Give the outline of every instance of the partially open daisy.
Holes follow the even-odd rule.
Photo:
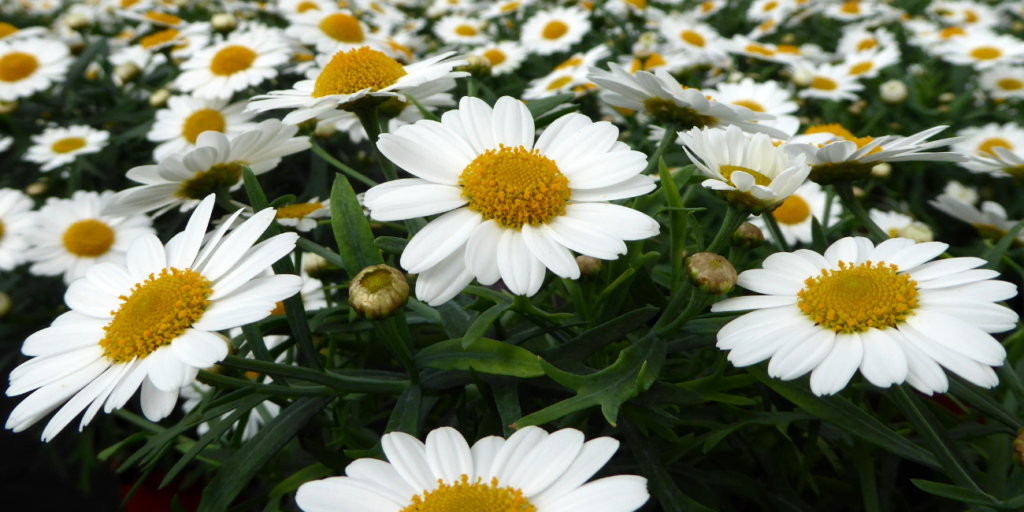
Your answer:
[[[860,97],[855,93],[863,90],[863,85],[857,81],[857,77],[850,74],[847,66],[828,64],[815,65],[805,62],[797,66],[810,73],[811,79],[810,83],[797,94],[801,98],[814,98],[838,101],[843,100],[857,101]]]
[[[969,35],[944,44],[936,49],[937,53],[948,62],[960,65],[969,65],[978,70],[982,70],[1002,65],[1024,63],[1024,42],[1008,35],[999,35],[985,31],[978,31]]]
[[[465,60],[452,60],[453,52],[443,53],[422,61],[404,66],[382,52],[366,47],[362,47],[346,52],[339,52],[323,62],[321,68],[310,72],[310,79],[297,82],[290,90],[274,91],[251,99],[247,110],[259,112],[277,109],[296,109],[284,118],[286,124],[297,124],[368,97],[381,102],[395,96],[404,100],[402,92],[435,80],[468,76],[466,72],[452,72],[453,67],[464,65]]]
[[[33,227],[33,215],[31,211],[34,206],[33,200],[19,190],[3,188],[0,191],[0,271],[11,271],[26,260],[26,251],[29,247],[29,243],[24,235]]]
[[[109,138],[109,132],[94,129],[85,125],[76,125],[67,127],[52,127],[45,129],[42,134],[32,136],[33,144],[23,156],[25,160],[40,164],[40,170],[45,172],[73,162],[80,155],[97,153],[105,147]]]
[[[192,383],[198,370],[212,366],[228,355],[228,342],[217,332],[267,318],[278,302],[296,293],[303,283],[296,275],[261,275],[270,265],[293,250],[298,235],[287,233],[256,243],[276,214],[272,208],[264,210],[227,235],[227,223],[203,243],[215,199],[211,195],[195,210],[185,230],[164,246],[154,234],[143,235],[128,247],[127,266],[108,263],[93,266],[84,277],[71,284],[64,298],[71,311],[59,317],[51,326],[27,338],[21,352],[34,358],[12,371],[7,396],[16,396],[35,390],[13,410],[5,426],[17,432],[25,430],[59,407],[41,435],[48,442],[84,409],[80,429],[87,425],[102,406],[106,413],[123,406],[141,385],[142,412],[154,422],[173,412],[180,388]]]
[[[6,38],[0,41],[0,101],[13,101],[47,89],[53,84],[62,82],[69,66],[73,60],[66,45],[59,41],[42,38]]]
[[[767,373],[783,380],[793,380],[811,372],[810,387],[816,395],[832,395],[842,390],[858,370],[870,383],[883,388],[906,381],[924,394],[944,393],[949,385],[942,367],[981,387],[993,388],[999,381],[992,367],[1003,365],[1007,352],[991,334],[1013,329],[1019,317],[1014,311],[995,303],[1014,297],[1018,293],[1014,284],[995,280],[999,273],[977,268],[987,263],[981,258],[961,257],[932,261],[949,247],[942,242],[919,243],[901,238],[887,240],[875,246],[869,239],[856,237],[837,240],[823,255],[807,250],[773,254],[764,260],[763,268],[744,271],[737,280],[741,287],[762,294],[728,299],[711,306],[714,312],[754,310],[725,325],[718,333],[718,347],[729,352],[728,359],[739,368],[771,358]]]
[[[827,203],[827,195],[821,186],[808,180],[798,188],[774,210],[770,213],[774,218],[787,244],[792,245],[799,243],[809,244],[813,241],[812,228],[812,220],[816,218],[821,223],[825,223],[825,214]],[[840,220],[842,209],[839,200],[833,200],[828,217],[828,225],[832,226]],[[772,236],[764,221],[762,216],[752,217],[747,221],[762,229],[766,240],[772,241]]]
[[[179,205],[181,211],[190,210],[211,193],[235,190],[241,186],[242,166],[248,166],[258,175],[274,169],[280,162],[282,157],[308,149],[311,145],[307,136],[295,137],[298,127],[283,125],[280,121],[271,119],[259,123],[254,130],[243,133],[232,139],[217,131],[205,131],[197,138],[196,147],[188,152],[172,154],[155,165],[138,166],[128,171],[127,177],[143,185],[118,192],[107,206],[106,211],[111,214],[120,214],[158,210],[162,212]]]
[[[523,47],[532,53],[540,55],[550,55],[555,53],[568,51],[573,45],[579,42],[590,30],[589,12],[579,7],[561,7],[549,10],[536,12],[522,27],[521,40]]]
[[[757,83],[752,79],[748,77],[735,84],[725,82],[718,84],[716,88],[704,91],[715,101],[744,107],[754,112],[769,114],[775,116],[774,120],[759,121],[759,124],[775,127],[790,136],[794,135],[798,130],[800,125],[799,119],[792,115],[798,110],[798,106],[792,99],[791,93],[776,82],[770,80],[763,83]]]
[[[102,214],[113,195],[112,190],[101,193],[80,191],[74,193],[70,199],[48,198],[46,203],[33,218],[32,229],[24,234],[31,247],[25,254],[28,260],[34,262],[29,271],[36,275],[50,276],[63,275],[65,283],[70,283],[84,275],[87,269],[94,265],[108,262],[123,265],[129,245],[138,237],[155,233],[148,217],[139,214],[121,217]]]
[[[446,44],[457,45],[473,45],[485,43],[491,39],[486,30],[487,23],[479,19],[461,15],[449,15],[437,21],[433,28],[434,34]]]
[[[230,104],[224,99],[202,99],[185,95],[170,97],[164,109],[156,110],[156,120],[146,137],[151,141],[161,143],[154,149],[153,156],[154,160],[159,161],[175,153],[183,152],[194,148],[200,134],[207,131],[213,131],[223,133],[230,139],[244,132],[254,129],[257,125],[250,121],[255,115],[243,111],[247,103],[243,101]]]
[[[475,278],[486,286],[502,280],[514,294],[533,296],[541,287],[548,267],[560,277],[575,279],[581,274],[570,250],[600,259],[614,259],[627,250],[624,241],[648,238],[659,232],[658,222],[635,210],[607,202],[648,193],[656,186],[651,178],[640,174],[646,166],[646,156],[617,141],[618,129],[608,122],[593,122],[584,115],[571,114],[558,118],[534,142],[534,121],[523,102],[509,97],[500,98],[493,109],[478,98],[463,97],[459,109],[445,112],[440,123],[424,120],[381,136],[377,145],[381,153],[414,176],[373,187],[366,193],[365,204],[373,219],[387,222],[444,213],[412,237],[399,262],[408,273],[419,274],[416,283],[417,298],[436,306],[454,297]]]
[[[701,184],[706,187],[717,191],[724,198],[739,209],[756,214],[773,210],[779,206],[805,182],[810,169],[804,162],[804,158],[799,156],[791,160],[781,148],[775,146],[766,134],[758,134],[749,139],[737,126],[730,126],[724,130],[712,128],[693,128],[688,133],[680,132],[686,153],[701,172],[709,178]]]
[[[277,76],[277,68],[289,62],[291,51],[288,42],[274,29],[259,25],[252,25],[245,29],[240,29],[229,34],[225,40],[197,52],[181,66],[182,72],[175,81],[175,85],[183,92],[191,92],[195,97],[222,99],[230,99],[234,93],[252,87]]]
[[[527,53],[518,43],[509,41],[500,42],[484,45],[474,50],[472,54],[478,55],[487,58],[491,65],[491,74],[494,76],[501,75],[513,72],[517,70],[525,59]]]
[[[997,241],[1007,234],[1017,224],[1018,220],[1010,220],[1005,209],[998,203],[991,201],[983,202],[980,209],[965,200],[946,194],[941,194],[928,203],[933,207],[956,219],[969,224],[977,230],[979,235],[984,238]],[[1024,231],[1017,236],[1017,244],[1024,247]]]
[[[986,70],[979,75],[979,83],[982,89],[986,91],[991,97],[997,99],[1024,98],[1024,67],[998,66]]]
[[[289,17],[290,24],[285,33],[307,45],[315,46],[318,52],[332,54],[341,51],[346,51],[365,46],[370,46],[379,50],[385,49],[383,40],[371,33],[370,28],[356,17],[351,11],[334,9],[312,9]]]
[[[630,475],[617,475],[585,483],[608,462],[618,449],[619,442],[606,436],[586,442],[583,433],[574,429],[563,429],[550,434],[533,426],[520,429],[507,439],[491,436],[477,441],[472,447],[458,431],[447,426],[431,431],[424,443],[403,432],[388,433],[380,440],[388,462],[368,458],[359,459],[348,465],[345,476],[307,482],[298,489],[295,501],[304,512],[349,512],[353,511],[398,512],[456,511],[461,512],[561,512],[578,511],[599,512],[634,512],[649,500],[646,478]]]
[[[602,99],[613,106],[646,113],[652,116],[661,123],[670,123],[683,130],[692,128],[738,126],[745,131],[768,134],[775,138],[786,139],[789,135],[783,131],[757,122],[774,120],[774,116],[764,113],[757,113],[743,106],[723,103],[712,100],[696,89],[684,87],[671,75],[663,69],[657,69],[653,72],[639,71],[633,74],[614,63],[608,63],[609,71],[590,67],[587,78],[605,89]]]

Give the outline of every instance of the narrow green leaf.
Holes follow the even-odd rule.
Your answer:
[[[663,158],[659,158],[658,166],[660,178],[661,189],[665,198],[667,207],[674,209],[669,212],[670,244],[669,260],[671,271],[670,289],[674,294],[678,289],[682,273],[683,255],[688,230],[687,213],[681,209],[685,209],[677,184],[665,163]],[[678,173],[685,173],[686,178],[693,173],[695,166],[691,165]]]
[[[136,432],[123,440],[108,447],[97,454],[96,458],[101,461],[105,461],[122,448],[135,443],[146,439],[147,435],[142,432]]]
[[[987,251],[982,257],[989,262],[986,268],[994,269],[998,267],[999,263],[1012,244],[1017,240],[1017,236],[1024,227],[1024,218],[1015,224],[1006,235],[1001,238],[997,244]]]
[[[536,119],[566,102],[572,101],[576,95],[572,93],[565,93],[557,95],[527,102],[526,104],[533,118]]]
[[[936,482],[918,479],[911,479],[911,482],[920,489],[930,494],[950,499],[964,503],[986,506],[998,506],[1002,503],[994,497],[979,490],[974,490],[952,485],[944,484]]]
[[[322,257],[330,263],[330,264],[340,268],[344,268],[344,263],[339,254],[329,249],[319,245],[312,241],[306,238],[299,238],[297,242],[298,247],[304,251],[316,254]]]
[[[298,366],[260,361],[229,355],[220,364],[246,371],[252,371],[269,375],[277,378],[279,376],[321,384],[336,390],[354,393],[378,393],[400,395],[408,385],[407,377],[402,374],[365,370],[344,370],[318,371]]]
[[[688,497],[680,490],[664,465],[658,455],[659,450],[643,437],[630,420],[622,422],[622,429],[631,452],[636,460],[643,474],[648,480],[651,492],[666,512],[713,512],[713,510]]]
[[[1015,416],[992,398],[986,395],[974,385],[967,383],[958,377],[952,376],[950,380],[950,392],[956,397],[965,401],[979,410],[989,417],[1002,423],[1011,429],[1008,434],[1016,434],[1017,430],[1024,427],[1024,421]]]
[[[467,312],[459,303],[457,299],[453,299],[439,306],[436,310],[440,317],[443,327],[450,338],[462,338],[469,329],[474,318],[479,315],[475,312]]]
[[[433,368],[443,370],[456,370],[467,371],[471,369],[480,373],[496,375],[504,375],[525,378],[542,376],[545,372],[541,367],[540,358],[523,348],[487,338],[478,338],[470,347],[465,347],[461,339],[448,340],[430,346],[420,351],[416,356],[417,366],[421,368]]]
[[[385,433],[395,432],[395,431],[407,433],[415,437],[418,436],[419,415],[422,398],[422,392],[419,385],[412,385],[407,388],[398,398],[386,427]]]
[[[463,348],[469,348],[476,341],[481,338],[484,334],[501,315],[512,306],[513,301],[504,301],[496,304],[478,316],[470,325],[462,339]]]
[[[503,431],[506,437],[510,436],[514,432],[513,425],[514,421],[522,416],[518,393],[517,381],[510,379],[503,379],[492,384],[491,387],[498,412],[502,422]]]
[[[816,217],[812,216],[811,226],[812,228],[812,246],[815,251],[820,253],[824,253],[828,246],[828,239],[822,226]]]
[[[408,243],[407,239],[389,236],[376,237],[373,244],[385,253],[392,254],[398,256],[400,256]]]
[[[556,365],[570,363],[579,363],[606,346],[622,339],[628,334],[645,326],[658,312],[658,308],[650,307],[636,309],[586,331],[564,344],[541,352],[540,356],[550,363]]]
[[[332,226],[339,252],[343,263],[343,267],[351,279],[365,267],[384,263],[380,250],[374,244],[374,238],[362,208],[357,199],[355,193],[347,179],[341,175],[337,175],[332,188],[330,205],[332,218]]]

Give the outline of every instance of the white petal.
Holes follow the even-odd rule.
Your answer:
[[[461,475],[466,475],[471,483],[475,481],[475,475],[472,456],[469,445],[458,431],[449,427],[442,427],[429,432],[426,441],[426,460],[434,476],[449,484],[453,484],[461,480]]]
[[[181,361],[196,368],[209,368],[221,361],[228,355],[228,344],[220,335],[195,329],[187,329],[183,333],[172,341],[171,348],[174,355]]]
[[[465,257],[465,264],[468,269],[482,285],[488,286],[493,284],[501,278],[497,262],[497,255],[498,245],[504,231],[495,220],[487,220],[478,225],[471,234],[466,246]]]
[[[863,346],[858,333],[841,333],[837,335],[832,349],[822,362],[812,371],[810,382],[812,391],[819,396],[836,394],[844,388],[856,372],[859,367],[863,357]]]
[[[400,264],[408,273],[419,274],[437,264],[465,245],[476,226],[482,222],[482,217],[477,213],[467,208],[460,208],[439,217],[415,234],[402,253]]]
[[[876,386],[887,389],[890,385],[903,383],[908,373],[908,366],[906,356],[898,344],[885,331],[894,331],[894,329],[878,330],[880,329],[871,328],[864,332],[860,333],[864,351],[860,367],[861,372],[867,380]]]
[[[529,225],[524,225],[521,230],[522,237],[530,251],[537,258],[548,268],[557,275],[564,278],[578,279],[580,275],[579,266],[569,250],[557,242],[551,237],[549,228],[545,226],[536,229]]]
[[[157,422],[170,415],[173,411],[178,397],[179,391],[177,387],[167,391],[159,389],[152,383],[151,379],[147,378],[142,385],[142,390],[140,398],[142,407],[145,417],[151,421]]]

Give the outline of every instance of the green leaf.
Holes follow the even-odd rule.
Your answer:
[[[820,253],[824,253],[828,246],[828,240],[826,235],[822,226],[816,217],[812,216],[812,246],[815,251]]]
[[[990,495],[979,490],[966,489],[962,487],[924,480],[918,479],[911,479],[911,482],[920,489],[930,494],[950,499],[964,503],[986,506],[999,506],[1001,501]]]
[[[669,212],[670,244],[669,260],[671,272],[670,290],[674,293],[678,291],[680,279],[682,274],[683,254],[688,230],[687,213],[676,182],[665,163],[663,158],[659,158],[658,166],[660,178],[661,189],[664,195],[667,207],[673,209]],[[691,165],[678,172],[683,184],[695,170],[695,166]]]
[[[641,471],[648,480],[651,492],[666,512],[713,512],[713,510],[695,501],[680,490],[660,459],[658,455],[658,449],[642,436],[632,422],[627,420],[622,423],[622,429],[631,452],[636,460]]]
[[[949,390],[954,396],[967,402],[991,418],[1002,423],[1011,429],[1007,434],[1016,434],[1017,430],[1024,427],[1024,421],[1015,416],[992,398],[984,394],[984,392],[972,384],[967,383],[958,377],[952,376]]]
[[[540,358],[523,348],[487,338],[478,338],[470,347],[465,347],[461,338],[441,342],[430,346],[420,351],[416,356],[416,367],[467,371],[472,369],[480,373],[528,378],[542,376],[545,372],[541,367]]]
[[[308,398],[300,400],[282,410],[280,414],[264,427],[225,462],[204,490],[201,503],[197,512],[220,512],[228,509],[238,495],[261,468],[279,452],[308,422],[335,398]]]
[[[108,447],[97,454],[96,458],[101,461],[105,461],[122,448],[129,445],[146,439],[147,435],[142,432],[136,432],[123,440]]]
[[[332,188],[330,204],[333,230],[343,266],[350,278],[354,277],[365,267],[384,263],[380,250],[374,244],[373,235],[366,217],[353,189],[347,179],[341,175],[337,175]]]
[[[333,471],[328,467],[319,463],[315,463],[300,470],[294,473],[274,486],[268,495],[272,498],[282,497],[296,491],[303,484],[307,482],[328,477],[333,476]]]
[[[579,363],[606,346],[621,340],[628,334],[645,326],[659,312],[658,308],[649,307],[634,310],[586,331],[564,344],[541,352],[540,357],[552,364],[557,365],[573,363]]]
[[[276,378],[283,377],[317,383],[339,391],[355,393],[377,393],[398,395],[402,393],[409,384],[406,375],[387,372],[382,372],[367,370],[344,370],[318,371],[298,366],[261,361],[229,355],[220,364],[246,371],[252,371],[269,375]]]
[[[484,334],[501,315],[513,305],[513,301],[507,299],[496,304],[481,314],[472,322],[462,338],[463,348],[468,348],[475,342],[483,336]]]
[[[527,102],[526,104],[533,118],[536,119],[560,105],[566,102],[572,101],[575,97],[575,93],[566,93]]]
[[[1000,239],[998,243],[986,252],[982,257],[989,262],[986,268],[994,269],[998,267],[999,263],[1011,245],[1017,240],[1017,236],[1024,227],[1024,218],[1016,223],[1010,231]]]
[[[475,312],[469,313],[461,306],[456,298],[438,306],[437,311],[441,319],[441,323],[450,338],[461,338],[465,335],[477,313]]]
[[[387,433],[398,431],[406,433],[416,437],[418,436],[419,415],[422,398],[422,392],[419,385],[411,385],[399,397],[395,405],[385,431]]]
[[[398,256],[400,256],[408,243],[407,239],[389,236],[376,237],[373,244],[385,253],[392,254]]]

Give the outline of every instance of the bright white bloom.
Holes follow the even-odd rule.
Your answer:
[[[283,125],[280,121],[272,119],[259,123],[255,129],[229,140],[225,134],[214,131],[203,132],[198,138],[195,148],[185,153],[174,154],[154,165],[139,166],[128,171],[127,178],[144,185],[120,191],[111,201],[106,210],[110,214],[120,214],[158,210],[164,211],[178,205],[181,211],[191,210],[207,195],[221,189],[235,190],[241,187],[242,165],[249,166],[256,176],[276,168],[282,157],[308,149],[311,145],[307,136],[295,137],[298,127]]]
[[[821,223],[825,222],[825,214],[827,202],[827,195],[820,185],[811,181],[807,181],[794,192],[774,210],[770,214],[774,217],[787,244],[792,245],[799,243],[809,244],[813,241],[812,228],[812,221],[815,217]],[[828,228],[838,222],[842,213],[842,209],[839,199],[834,199],[829,210],[828,221]],[[763,219],[765,214],[747,219],[750,223],[760,228],[767,240],[772,241],[772,236]]]
[[[488,59],[491,65],[491,74],[495,76],[506,74],[516,71],[520,66],[527,56],[527,52],[518,43],[509,41],[500,42],[484,45],[474,50],[471,54],[482,56]]]
[[[550,10],[537,12],[523,25],[521,37],[521,41],[524,48],[533,53],[541,55],[550,55],[556,53],[568,51],[573,45],[581,41],[584,36],[591,30],[591,24],[589,20],[589,12],[579,7],[560,7]]]
[[[13,101],[47,89],[53,84],[63,82],[68,68],[73,60],[66,45],[61,42],[50,39],[34,38],[25,39],[8,37],[0,40],[0,101]]]
[[[0,191],[0,271],[10,271],[25,261],[29,244],[24,235],[33,227],[33,215],[31,211],[34,205],[30,197],[18,190],[3,187]]]
[[[0,137],[0,153],[4,152],[12,145],[14,140],[13,137]]]
[[[443,107],[452,107],[456,104],[450,92],[456,85],[456,80],[449,78],[424,83],[420,86],[405,91],[404,96],[414,98],[422,106],[429,111],[435,111]],[[379,107],[381,111],[391,116],[388,122],[388,132],[392,132],[401,126],[415,122],[424,118],[422,112],[409,100],[403,102],[394,96]],[[356,114],[343,110],[334,110],[321,115],[318,119],[321,123],[333,123],[336,130],[346,132],[352,141],[357,143],[367,139],[367,134]]]
[[[981,73],[979,77],[979,85],[993,98],[999,99],[1020,98],[1024,98],[1024,67],[999,66],[988,69]]]
[[[1000,20],[994,9],[981,3],[972,1],[961,1],[937,0],[928,4],[927,13],[938,18],[944,23],[950,25],[962,25],[982,27],[992,27],[998,24]]]
[[[697,56],[699,62],[706,63],[718,62],[727,57],[728,44],[714,28],[689,16],[673,15],[664,18],[659,25],[659,31],[671,47]]]
[[[916,220],[912,217],[908,215],[894,211],[883,211],[876,209],[871,209],[869,213],[871,220],[883,231],[888,234],[890,238],[907,238],[919,243],[926,242],[930,242],[934,240],[934,235],[930,227],[926,224]]]
[[[759,123],[776,128],[791,136],[798,131],[800,124],[799,119],[792,114],[798,110],[798,106],[792,99],[791,93],[775,81],[770,80],[763,83],[757,83],[752,79],[748,77],[735,84],[722,82],[714,89],[704,91],[714,100],[720,102],[744,107],[754,112],[769,114],[775,116],[774,120],[759,121]]]
[[[131,243],[140,236],[154,234],[150,219],[144,215],[114,216],[104,214],[103,210],[115,193],[111,191],[100,193],[79,190],[69,200],[51,197],[33,218],[31,229],[24,233],[24,238],[32,247],[24,254],[27,260],[34,262],[29,271],[35,275],[50,276],[63,274],[65,283],[69,284],[84,275],[88,268],[100,263],[113,263],[124,266],[127,251]]]
[[[494,436],[482,438],[471,447],[457,430],[445,426],[429,433],[424,443],[406,433],[394,432],[384,435],[381,444],[388,462],[368,458],[356,460],[346,468],[346,475],[303,483],[296,495],[296,503],[305,512],[345,512],[369,510],[376,512],[398,512],[415,508],[425,510],[480,511],[481,504],[487,503],[488,510],[535,510],[539,512],[634,512],[649,500],[646,478],[630,475],[617,475],[585,483],[611,459],[620,444],[615,439],[604,437],[585,442],[584,434],[572,428],[549,433],[531,425],[517,431],[507,440]]]
[[[855,93],[863,90],[863,85],[857,81],[857,77],[850,75],[848,67],[844,65],[823,64],[816,66],[804,63],[797,68],[806,69],[810,74],[810,80],[806,88],[802,89],[797,95],[801,98],[814,98],[838,101],[843,100],[857,101],[860,97]]]
[[[756,59],[785,64],[794,65],[804,61],[800,48],[792,45],[775,45],[768,43],[753,41],[746,37],[737,35],[730,40],[727,48],[729,52]]]
[[[1024,63],[1024,42],[1008,35],[998,35],[988,32],[977,32],[943,44],[936,49],[937,53],[948,62],[960,65],[969,65],[978,70],[982,70],[1003,65]]]
[[[534,0],[501,0],[490,3],[480,14],[484,19],[490,19],[513,14],[520,14],[524,8],[532,4]]]
[[[576,280],[581,272],[569,250],[601,259],[615,259],[627,250],[624,241],[648,238],[659,232],[658,222],[635,210],[607,202],[648,193],[656,186],[651,178],[640,174],[646,166],[646,156],[617,141],[618,129],[608,122],[593,122],[584,115],[568,114],[554,121],[535,142],[534,120],[523,102],[509,97],[500,98],[493,109],[478,98],[463,97],[459,109],[445,112],[440,123],[424,120],[381,136],[377,145],[382,154],[417,178],[393,181],[368,190],[364,201],[374,220],[391,221],[442,214],[414,236],[399,261],[407,272],[418,275],[415,292],[419,299],[436,306],[455,296],[474,279],[487,286],[501,279],[513,293],[530,296],[540,289],[548,267],[558,276]],[[532,198],[529,203],[519,200],[524,194]]]
[[[718,12],[727,5],[728,1],[726,0],[706,0],[699,5],[693,8],[692,13],[697,17],[702,19],[707,18]],[[676,2],[667,2],[671,4]]]
[[[1018,180],[1024,180],[1024,129],[1012,122],[1004,125],[991,123],[978,127],[969,127],[957,132],[963,139],[953,145],[953,149],[967,156],[969,160],[962,162],[961,166],[974,172],[987,173],[1002,177],[1012,177]]]
[[[435,35],[447,44],[454,45],[473,45],[485,43],[490,40],[490,36],[485,32],[486,26],[486,22],[470,17],[459,15],[449,15],[439,20],[434,26],[433,30]]]
[[[879,48],[860,52],[847,56],[843,64],[848,75],[860,79],[868,79],[877,77],[881,69],[900,63],[900,54],[898,49],[890,48]]]
[[[546,76],[538,78],[532,81],[522,95],[522,99],[529,100],[552,96],[561,93],[573,91],[582,96],[587,91],[597,87],[588,80],[587,73],[588,68],[607,58],[610,54],[609,48],[604,45],[598,45],[583,53],[578,53],[559,64]]]
[[[40,170],[46,172],[72,162],[80,155],[96,153],[102,150],[106,145],[109,138],[109,132],[94,129],[85,125],[76,125],[67,127],[52,127],[45,129],[43,133],[32,137],[33,144],[23,156],[25,160],[41,164]]]
[[[952,217],[969,224],[976,229],[981,236],[988,239],[998,240],[1007,234],[1019,221],[1008,219],[1006,210],[998,203],[991,201],[986,201],[982,203],[980,210],[968,202],[946,194],[938,195],[935,200],[929,202],[930,205]],[[1021,232],[1016,239],[1024,245],[1024,232]]]
[[[755,21],[761,21],[778,17],[781,13],[783,16],[794,9],[796,3],[792,0],[754,0],[750,5],[746,13],[748,20]]]
[[[824,15],[831,18],[842,21],[854,21],[874,16],[881,10],[881,6],[877,3],[866,0],[845,0],[841,2],[831,3],[825,6],[823,10]]]
[[[718,347],[729,352],[728,359],[739,368],[770,359],[768,374],[786,381],[811,373],[810,386],[815,395],[832,395],[844,389],[858,369],[870,383],[883,388],[906,382],[925,394],[944,393],[949,385],[942,367],[979,386],[991,389],[999,383],[992,367],[1004,364],[1007,350],[990,334],[1015,329],[1018,314],[996,303],[1016,296],[1016,285],[994,279],[999,273],[979,268],[987,263],[981,258],[968,257],[933,260],[949,247],[942,242],[919,243],[898,237],[875,245],[867,238],[851,237],[834,242],[823,255],[809,250],[772,254],[763,262],[763,268],[744,271],[738,277],[739,286],[761,294],[730,299],[712,305],[713,312],[756,310],[726,324],[718,333]]]
[[[261,25],[251,25],[246,28],[240,28],[229,34],[225,40],[197,52],[181,66],[182,72],[175,81],[175,85],[183,92],[191,92],[196,97],[228,100],[235,93],[260,84],[279,75],[277,68],[287,63],[291,54],[289,43],[275,30]]]
[[[328,199],[321,201],[316,196],[308,201],[303,203],[296,203],[278,208],[276,216],[277,221],[280,225],[293,228],[301,232],[307,232],[316,228],[320,219],[330,219],[330,200]]]
[[[288,36],[296,39],[307,45],[315,46],[317,51],[321,53],[332,54],[342,51],[347,51],[364,46],[369,46],[380,51],[386,48],[383,40],[371,33],[370,28],[353,15],[350,11],[335,8],[328,9],[311,9],[299,14],[288,17],[290,24],[286,32]]]
[[[849,55],[878,48],[893,48],[898,49],[899,47],[894,35],[889,31],[883,28],[871,30],[862,25],[849,25],[843,28],[843,34],[838,43],[837,53],[841,55]]]
[[[20,39],[44,36],[47,32],[47,28],[42,26],[20,28],[5,22],[0,22],[0,40],[8,42]]]
[[[977,204],[979,200],[979,195],[977,189],[971,186],[967,186],[955,180],[951,180],[945,185],[943,193],[971,205]]]
[[[225,99],[202,99],[189,96],[173,96],[167,102],[167,108],[156,111],[156,120],[146,137],[151,141],[161,143],[154,150],[153,159],[159,161],[175,153],[179,153],[193,149],[200,134],[206,131],[213,131],[224,133],[229,139],[255,128],[256,124],[250,121],[255,115],[244,111],[246,103],[242,101],[231,104]]]
[[[278,0],[277,5],[279,12],[285,16],[304,13],[313,10],[317,10],[326,11],[337,7],[337,4],[328,0]]]

